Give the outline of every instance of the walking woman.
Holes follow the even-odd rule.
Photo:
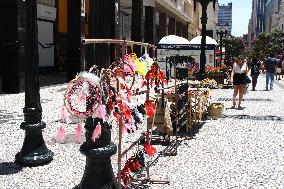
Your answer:
[[[243,97],[245,89],[244,90],[245,79],[248,72],[248,66],[246,62],[242,56],[239,56],[236,61],[233,65],[233,67],[231,75],[231,80],[233,83],[234,88],[233,97],[233,106],[232,108],[242,109],[241,104]],[[236,98],[239,93],[238,105],[236,108]]]

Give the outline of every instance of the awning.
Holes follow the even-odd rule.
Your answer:
[[[188,40],[182,37],[177,36],[173,35],[168,35],[170,36],[166,36],[161,39],[158,44],[164,44],[171,45],[178,44],[183,45],[190,44]]]
[[[194,38],[190,41],[190,44],[194,44],[199,45],[201,44],[201,40],[202,36],[198,36]],[[218,45],[218,43],[212,38],[208,36],[206,36],[206,44]]]

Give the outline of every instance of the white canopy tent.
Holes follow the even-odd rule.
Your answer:
[[[183,45],[190,44],[190,42],[186,39],[185,38],[173,35],[168,35],[170,36],[166,36],[161,39],[158,44],[164,45],[162,44],[171,45]]]
[[[201,40],[202,36],[198,36],[194,38],[189,42],[189,44],[196,45],[200,45],[201,44]],[[217,45],[219,44],[212,38],[208,36],[206,36],[206,44]]]
[[[169,35],[162,38],[159,42],[157,46],[156,52],[157,54],[157,60],[158,64],[162,69],[167,70],[166,67],[166,58],[168,57],[177,55],[182,56],[190,56],[195,58],[196,68],[198,70],[200,69],[200,65],[201,43],[201,36],[198,36],[193,39],[189,42],[187,39],[177,36],[173,35]],[[215,40],[210,37],[207,36],[206,39],[206,66],[215,66],[216,61],[215,60],[216,55],[215,52],[216,47],[217,43]]]

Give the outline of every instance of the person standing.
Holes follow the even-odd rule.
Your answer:
[[[277,64],[276,71],[276,80],[281,80],[282,68],[282,60],[279,60]]]
[[[281,59],[282,72],[281,75],[282,73],[282,78],[283,80],[284,72],[284,58]]]
[[[238,104],[237,109],[242,109],[241,104],[243,97],[245,89],[244,87],[245,81],[246,76],[248,72],[248,67],[242,56],[239,56],[236,61],[233,65],[232,73],[231,74],[231,80],[233,83],[234,88],[233,97],[233,107],[231,108],[236,108],[236,98],[239,93],[239,95]]]
[[[260,67],[261,65],[260,60],[259,62],[257,58],[253,58],[251,64],[251,70],[252,86],[252,91],[255,91],[256,86],[258,77],[260,73]]]
[[[273,90],[274,80],[276,68],[277,63],[277,59],[274,56],[274,54],[271,54],[270,57],[268,57],[265,64],[266,70],[266,90],[268,90],[268,86],[270,86],[270,90]]]

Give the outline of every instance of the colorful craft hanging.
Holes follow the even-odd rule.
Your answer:
[[[64,102],[67,109],[72,115],[76,117],[83,118],[91,117],[94,113],[98,106],[101,99],[101,95],[100,78],[95,75],[91,73],[86,72],[82,72],[72,81],[70,83],[67,89]]]
[[[150,86],[153,87],[154,82],[158,88],[161,84],[162,83],[167,83],[167,81],[165,79],[164,71],[158,67],[156,63],[155,63],[151,65],[151,68],[147,73],[145,78],[147,79],[143,81],[142,86],[143,87],[147,85],[147,82],[149,82]]]

